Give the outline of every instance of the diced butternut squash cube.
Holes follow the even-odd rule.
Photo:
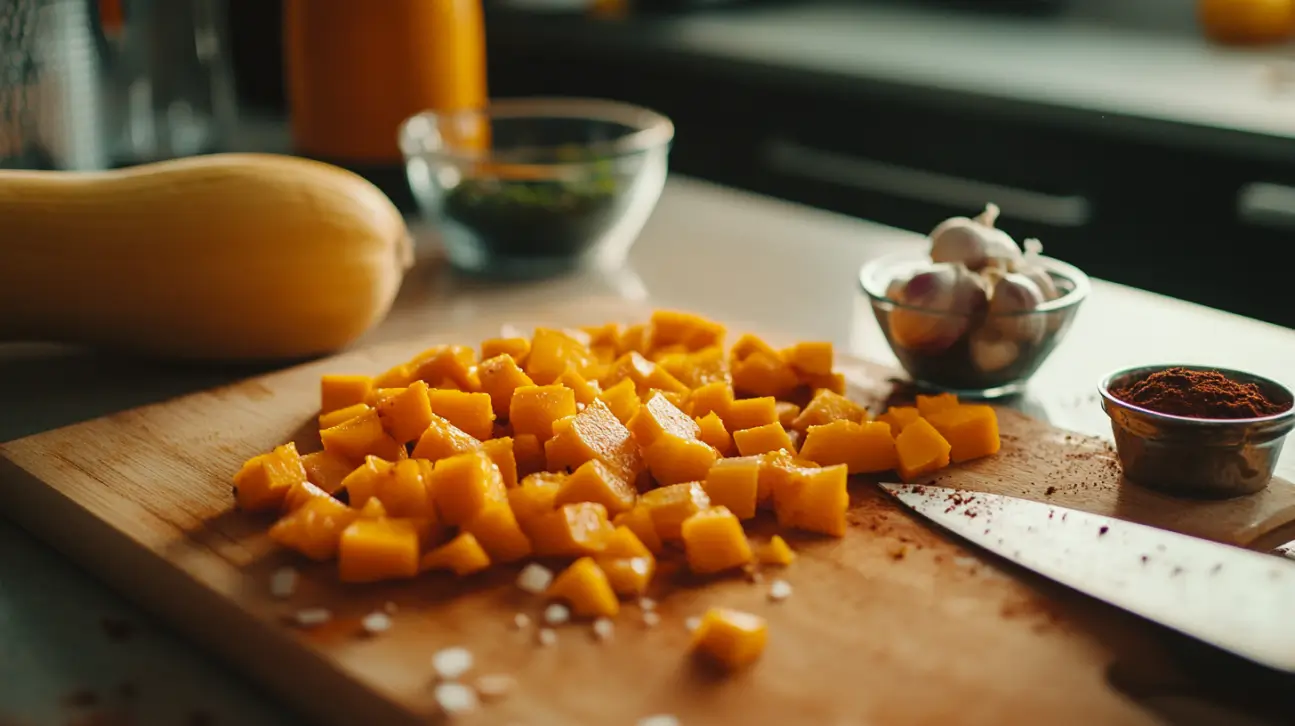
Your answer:
[[[556,497],[568,475],[560,473],[538,472],[524,478],[517,488],[508,490],[507,495],[510,507],[518,520],[524,524],[535,517],[552,512],[556,509]]]
[[[735,450],[733,439],[724,426],[722,419],[713,411],[697,419],[700,440],[714,447],[721,457],[731,455]]]
[[[733,437],[736,448],[741,456],[752,456],[774,451],[784,450],[794,453],[795,447],[788,434],[781,424],[775,422],[754,428],[735,431]]]
[[[257,456],[247,461],[233,477],[237,506],[246,511],[281,509],[288,492],[295,486],[307,481],[307,474],[294,443],[289,443],[277,447],[269,453]]]
[[[507,355],[519,363],[524,362],[530,350],[530,340],[524,337],[491,338],[482,342],[481,349],[481,361],[485,361],[500,355]]]
[[[724,506],[713,506],[689,517],[681,524],[681,534],[689,567],[694,573],[709,574],[748,565],[753,559],[752,551],[739,519]]]
[[[643,556],[651,556],[651,552],[631,529],[625,526],[617,526],[614,531],[608,538],[603,552],[599,557],[616,558],[625,558]]]
[[[509,415],[512,397],[515,391],[519,388],[535,385],[533,380],[523,372],[516,361],[510,355],[502,354],[482,361],[478,368],[481,390],[490,397],[493,410],[497,416],[505,417]]]
[[[712,382],[703,385],[690,392],[688,401],[691,409],[692,415],[700,418],[715,412],[722,420],[735,399],[735,396],[731,385],[725,382]],[[731,432],[729,428],[729,422],[725,420],[725,427]]]
[[[658,357],[655,362],[687,387],[693,389],[712,383],[732,384],[732,378],[726,354],[722,347],[712,346],[695,352],[675,353]]]
[[[744,359],[732,362],[732,377],[734,390],[739,395],[785,397],[795,390],[800,381],[794,370],[779,356],[756,351]]]
[[[881,421],[870,421],[862,424],[847,420],[837,420],[828,424],[810,426],[800,452],[800,458],[825,466],[844,464],[850,473],[874,473],[896,469],[898,462],[894,441],[889,424]]]
[[[596,361],[592,353],[584,343],[567,331],[545,328],[536,328],[531,343],[531,349],[525,365],[526,374],[537,384],[542,386],[552,384],[569,368],[573,368],[578,372],[583,372]]]
[[[757,504],[773,503],[776,510],[778,501],[793,502],[800,489],[800,484],[803,478],[819,468],[817,464],[797,458],[785,451],[766,453],[761,456],[761,470],[757,494]]]
[[[544,446],[547,467],[554,471],[574,469],[590,461],[599,461],[632,483],[644,467],[639,449],[627,427],[621,423],[604,403],[598,399],[575,416],[554,423],[554,435]]]
[[[490,562],[508,563],[530,556],[532,550],[530,542],[524,533],[508,502],[489,504],[463,525],[463,531],[472,534],[488,555]]]
[[[669,310],[657,310],[651,316],[649,326],[649,345],[651,350],[672,345],[679,345],[689,351],[696,351],[704,348],[723,345],[726,330],[723,325],[692,313]]]
[[[792,428],[804,433],[812,426],[824,425],[839,420],[844,420],[858,423],[868,420],[868,413],[866,409],[841,395],[821,388],[815,394],[811,401],[792,423]]]
[[[473,534],[465,531],[461,533],[449,542],[423,555],[419,565],[420,571],[449,570],[457,576],[467,576],[487,569],[492,562],[485,549]]]
[[[934,395],[920,395],[916,396],[916,407],[922,416],[926,417],[936,412],[952,408],[959,405],[959,400],[955,393],[941,393]]]
[[[614,591],[619,595],[626,597],[641,597],[646,591],[656,570],[656,560],[652,555],[638,557],[618,558],[599,557],[597,562],[606,575]]]
[[[949,465],[950,461],[951,446],[926,419],[922,418],[908,425],[895,439],[898,462],[897,469],[901,479],[907,483],[919,477],[937,471]]]
[[[626,327],[620,334],[617,341],[618,355],[622,356],[630,352],[645,354],[650,351],[650,330],[648,324],[635,324]]]
[[[453,456],[477,450],[481,447],[481,441],[458,428],[445,419],[433,414],[429,425],[419,438],[412,452],[413,458],[425,459],[435,462]]]
[[[735,361],[742,361],[757,353],[776,358],[780,358],[781,354],[778,350],[757,336],[748,333],[741,336],[734,343],[731,350],[731,358]]]
[[[391,368],[375,377],[372,384],[374,390],[385,388],[403,388],[416,378],[413,373],[413,367],[407,363],[402,363]]]
[[[711,664],[730,671],[737,670],[748,666],[760,658],[767,644],[768,628],[765,618],[749,613],[725,608],[712,607],[704,614],[691,638],[692,651],[698,657]]]
[[[589,337],[587,345],[591,348],[598,347],[610,347],[614,350],[617,345],[621,331],[621,324],[610,322],[601,325],[593,326],[581,326],[580,330]]]
[[[847,390],[846,379],[843,373],[836,372],[824,376],[808,374],[803,374],[801,377],[803,384],[813,391],[822,390],[827,390],[841,395],[845,395]]]
[[[649,396],[628,424],[636,442],[641,447],[649,446],[662,436],[669,435],[683,439],[697,439],[700,432],[698,424],[669,400],[661,391],[655,391]]]
[[[350,419],[336,426],[319,431],[323,449],[333,452],[353,461],[362,461],[366,455],[375,455],[391,461],[406,458],[406,452],[402,444],[391,437],[384,428],[376,410],[372,410]]]
[[[775,406],[778,417],[778,421],[783,428],[789,431],[793,430],[793,425],[801,411],[801,407],[794,403],[783,401],[778,401]]]
[[[326,561],[336,556],[342,533],[358,516],[357,511],[330,497],[322,498],[315,497],[279,520],[269,529],[269,537],[279,545],[296,551],[313,560]]]
[[[335,493],[341,489],[343,480],[353,470],[354,466],[350,461],[334,452],[326,451],[318,451],[301,457],[302,463],[306,471],[308,480],[329,494]]]
[[[509,420],[516,435],[533,435],[542,443],[553,437],[553,425],[555,421],[570,416],[575,416],[578,412],[573,391],[560,384],[521,387],[514,391],[509,410]]]
[[[958,406],[937,411],[925,418],[950,445],[950,457],[952,462],[957,463],[997,453],[1001,447],[996,412],[991,406],[960,404]]]
[[[463,391],[480,391],[481,387],[475,351],[471,347],[458,345],[436,346],[424,352],[411,361],[413,368],[413,377],[425,381],[431,386],[442,388],[446,380],[452,381],[457,389]]]
[[[908,425],[921,418],[921,414],[916,407],[892,406],[884,413],[878,416],[877,420],[886,422],[890,426],[893,437],[897,437]]]
[[[385,508],[381,501],[375,497],[371,497],[363,506],[358,509],[358,518],[363,519],[387,519],[387,514]]]
[[[661,485],[669,485],[702,480],[718,458],[718,453],[713,447],[697,439],[684,439],[669,435],[663,435],[642,451],[643,458],[654,479]]]
[[[601,392],[601,388],[597,381],[586,380],[582,375],[573,368],[569,368],[558,378],[557,383],[571,389],[578,404],[587,405],[591,404]]]
[[[788,566],[795,560],[795,553],[781,536],[774,534],[768,542],[755,545],[754,552],[757,560],[763,565]]]
[[[740,430],[754,428],[772,423],[777,423],[779,419],[776,404],[776,399],[772,397],[761,397],[736,400],[729,404],[726,409],[718,411],[728,431],[733,432]]]
[[[637,504],[632,509],[619,515],[612,521],[616,528],[625,528],[632,532],[647,549],[654,554],[660,553],[663,548],[663,543],[657,534],[650,509],[642,504]]]
[[[753,456],[717,460],[707,474],[702,485],[712,505],[725,507],[738,518],[744,520],[755,516],[757,505],[758,487],[762,466],[762,458]]]
[[[435,390],[428,393],[431,411],[474,438],[484,440],[492,437],[495,415],[492,406],[492,397],[486,393],[449,390]]]
[[[775,511],[779,525],[843,538],[846,530],[846,515],[849,505],[848,484],[848,473],[844,464],[803,470],[794,479],[795,490],[787,490],[785,497],[781,492],[775,492]]]
[[[615,515],[628,510],[634,506],[637,498],[637,491],[624,477],[622,473],[612,469],[595,458],[581,465],[566,479],[555,500],[557,506],[582,502],[595,502],[603,505],[610,515]]]
[[[363,507],[377,492],[385,479],[390,477],[395,463],[376,456],[365,456],[364,463],[354,469],[341,481],[341,489],[345,489],[350,505],[356,508]]]
[[[627,424],[638,411],[641,405],[641,400],[637,392],[637,388],[632,380],[625,379],[603,390],[598,399],[604,402],[608,408],[622,424]]]
[[[341,534],[338,555],[339,580],[350,583],[374,582],[384,580],[413,578],[419,571],[419,539],[416,527],[409,520],[359,518],[352,522]]]
[[[368,405],[375,408],[384,401],[403,392],[407,386],[394,387],[373,388],[365,402]]]
[[[421,380],[417,380],[395,395],[383,399],[378,402],[376,408],[384,428],[393,439],[402,444],[418,439],[430,425],[432,416],[427,383]]]
[[[502,476],[498,468],[486,453],[479,450],[443,459],[436,463],[427,484],[441,521],[452,526],[462,525],[491,504],[507,502],[507,496]]]
[[[536,436],[528,434],[513,435],[513,451],[517,466],[517,471],[519,479],[544,470],[546,466],[546,455],[544,445]]]
[[[610,366],[600,382],[606,388],[627,379],[632,380],[640,397],[645,398],[651,389],[687,395],[688,388],[663,368],[636,352],[630,352],[621,356]]]
[[[581,617],[612,617],[618,614],[620,606],[619,601],[606,575],[593,558],[585,556],[575,561],[555,578],[546,593],[548,597],[564,600],[569,604],[573,613]]]
[[[327,413],[360,403],[364,403],[373,387],[373,377],[362,375],[326,374],[321,377],[321,413]]]
[[[321,414],[318,418],[318,424],[320,429],[331,428],[372,410],[372,407],[364,403],[358,403]]]
[[[814,342],[800,342],[782,351],[782,357],[799,375],[826,376],[831,374],[834,362],[834,354],[833,345],[829,342]]]
[[[695,481],[664,486],[644,493],[639,500],[640,506],[645,507],[650,514],[658,538],[664,542],[682,540],[682,523],[694,514],[710,507],[710,500],[701,484]]]
[[[605,508],[600,504],[587,502],[565,505],[555,510],[524,521],[522,526],[529,538],[536,556],[575,557],[598,554],[604,551],[606,544],[614,529],[607,517]]]
[[[514,446],[514,439],[510,437],[504,437],[481,442],[481,449],[489,456],[499,469],[506,489],[512,489],[518,485],[518,465],[515,457]]]
[[[332,498],[330,494],[309,481],[304,481],[294,485],[285,496],[282,507],[283,512],[288,513],[296,510],[314,498],[326,497]]]
[[[392,466],[387,474],[379,479],[376,490],[373,494],[383,505],[389,516],[399,518],[411,518],[436,519],[434,504],[429,493],[427,478],[433,470],[431,464],[425,460],[410,460],[399,461]]]

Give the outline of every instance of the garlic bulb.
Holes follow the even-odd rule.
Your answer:
[[[970,327],[974,318],[984,311],[988,303],[988,290],[980,277],[959,263],[939,263],[917,273],[907,281],[894,299],[906,307],[897,307],[889,313],[889,329],[894,341],[904,347],[930,353],[943,351],[958,341]]]
[[[1044,294],[1032,279],[1023,274],[1010,272],[995,275],[985,326],[1003,339],[1021,342],[1036,342],[1042,338],[1047,326],[1046,316],[1039,314],[1024,314],[1035,310],[1045,301]]]
[[[1036,239],[1031,238],[1024,241],[1025,253],[1012,271],[1017,272],[1031,279],[1039,288],[1043,295],[1044,302],[1056,299],[1060,294],[1051,275],[1038,261],[1042,251],[1042,244]]]
[[[978,330],[970,337],[969,346],[972,364],[979,371],[983,373],[992,373],[1005,369],[1017,360],[1021,351],[1020,344],[1012,340],[1002,338],[992,331],[984,330]]]
[[[970,270],[980,270],[992,262],[1011,263],[1021,259],[1021,250],[1011,236],[994,226],[999,214],[999,207],[989,202],[983,212],[974,218],[953,217],[939,224],[929,235],[931,242],[930,256],[935,263],[962,263]]]

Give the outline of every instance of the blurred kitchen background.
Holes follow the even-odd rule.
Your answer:
[[[287,53],[284,5],[278,0],[152,0],[151,29],[113,19],[120,0],[97,0],[107,37],[82,43],[119,43],[126,58],[142,53],[141,32],[152,38],[150,56],[117,62],[117,91],[104,98],[103,117],[114,130],[147,93],[193,94],[180,115],[160,122],[191,127],[159,149],[158,134],[128,123],[107,151],[69,142],[89,163],[120,164],[217,149],[274,147],[274,129],[293,150],[353,167],[380,183],[404,208],[413,209],[391,129],[389,159],[382,154],[344,153],[376,138],[370,126],[386,117],[331,113],[328,103],[400,107],[419,83],[442,84],[420,96],[469,105],[475,92],[444,76],[421,80],[407,59],[425,57],[442,69],[470,67],[462,37],[452,41],[439,24],[476,23],[471,13],[483,12],[489,96],[587,96],[628,101],[667,114],[676,125],[671,171],[925,233],[939,220],[996,202],[1016,238],[1038,237],[1049,254],[1110,280],[1295,327],[1295,307],[1286,295],[1293,278],[1281,261],[1295,242],[1295,90],[1295,55],[1286,40],[1295,28],[1295,0],[488,0],[402,0],[299,0],[315,10],[303,47]],[[31,61],[23,57],[18,7],[34,4],[62,5],[68,14],[95,12],[95,0],[0,0],[0,38],[9,108]],[[418,24],[392,28],[357,18],[356,12],[382,13],[420,1],[437,7]],[[92,115],[79,106],[67,122],[66,138],[93,133],[76,125]],[[161,41],[183,27],[195,28],[192,42],[178,50]],[[295,127],[282,125],[294,103],[312,106]],[[204,135],[205,118],[237,124],[231,131]],[[139,67],[172,80],[138,88]],[[0,134],[0,157],[22,145]],[[321,5],[339,9],[330,23],[319,20]],[[204,48],[204,27],[224,45]],[[364,88],[349,96],[328,95],[348,87]],[[28,157],[18,165],[59,165]]]

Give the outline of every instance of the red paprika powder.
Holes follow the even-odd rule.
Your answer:
[[[1192,370],[1180,367],[1174,367],[1153,373],[1139,380],[1111,390],[1113,396],[1128,403],[1160,413],[1178,416],[1212,419],[1234,419],[1253,418],[1278,414],[1290,408],[1291,403],[1277,403],[1268,398],[1256,384],[1236,381],[1217,371]]]

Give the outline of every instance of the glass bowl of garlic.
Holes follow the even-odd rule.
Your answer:
[[[976,217],[954,217],[941,223],[929,234],[930,248],[928,254],[898,253],[872,260],[860,269],[860,280],[881,329],[902,367],[920,388],[952,392],[969,399],[992,399],[1020,393],[1065,335],[1090,289],[1089,277],[1074,266],[1042,255],[1042,245],[1036,240],[1026,240],[1022,249],[1010,235],[995,226],[999,209],[991,203]]]

